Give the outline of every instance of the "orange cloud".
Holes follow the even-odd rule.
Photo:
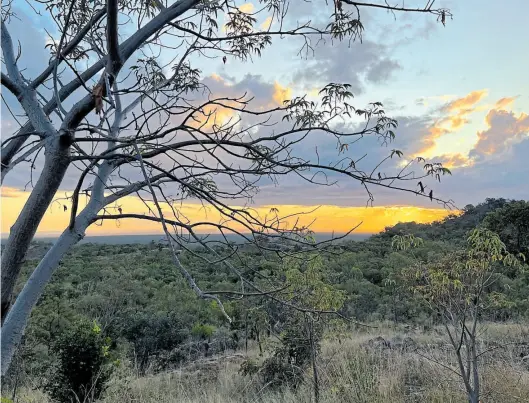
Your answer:
[[[202,110],[197,110],[193,116],[195,118],[188,121],[189,126],[197,128],[200,127],[207,129],[211,129],[215,125],[221,125],[227,122],[238,113],[228,107],[241,108],[241,104],[228,100],[223,100],[219,102],[226,106],[213,104],[209,104],[202,108]],[[222,77],[215,73],[212,73],[210,77],[216,81],[223,83],[224,87],[229,87],[229,85]],[[227,94],[218,94],[219,98]]]
[[[474,91],[463,97],[454,100],[445,105],[441,110],[448,114],[435,122],[428,130],[428,135],[422,140],[423,146],[414,156],[430,157],[436,154],[439,155],[438,145],[437,140],[447,135],[457,131],[470,122],[466,116],[483,108],[476,105],[489,93],[486,89]]]
[[[25,193],[21,190],[14,188],[7,187],[3,187],[1,188],[0,189],[0,198],[4,199],[5,198],[15,198],[19,197]]]
[[[270,28],[272,24],[273,20],[271,16],[268,16],[260,25],[261,30],[265,31],[269,29],[271,29]]]
[[[414,158],[422,156],[431,151],[435,148],[436,144],[435,140],[451,132],[449,129],[442,127],[447,121],[447,119],[442,119],[434,123],[434,125],[429,128],[427,134],[422,140],[423,145],[418,152],[414,154]]]
[[[472,160],[460,153],[453,154],[446,154],[435,158],[436,161],[443,163],[443,166],[450,169],[457,168],[470,165],[472,164]]]
[[[273,99],[277,104],[282,105],[285,100],[293,99],[292,98],[292,89],[287,87],[282,87],[279,83],[275,82],[274,83],[274,88]]]
[[[222,82],[224,81],[222,77],[215,73],[212,73],[211,76],[214,80],[218,82]]]
[[[466,119],[461,116],[458,115],[458,116],[451,117],[449,118],[450,124],[451,129],[456,130],[460,128],[464,125],[470,122]]]
[[[477,133],[478,139],[474,147],[474,151],[482,154],[491,155],[500,152],[506,148],[510,142],[514,142],[518,141],[524,136],[529,135],[529,115],[522,113],[517,117],[514,113],[503,110],[496,110],[494,109],[489,111],[485,120],[488,126],[488,129]]]
[[[222,105],[213,105],[209,104],[202,108],[201,110],[194,113],[194,119],[188,120],[188,125],[195,128],[210,129],[215,125],[220,126],[227,123],[230,119],[234,118],[238,111],[231,110],[229,106],[241,108],[241,105],[235,102],[223,100],[222,103],[228,107],[220,106]]]
[[[512,105],[517,97],[516,96],[514,97],[506,97],[502,98],[496,102],[494,109],[504,109]]]
[[[244,13],[249,14],[253,12],[254,10],[254,5],[251,3],[246,3],[238,7],[239,10]]]
[[[382,231],[385,227],[394,225],[400,222],[409,222],[428,223],[445,218],[451,212],[444,209],[430,209],[411,206],[361,207],[344,207],[329,205],[320,206],[314,213],[299,216],[298,226],[309,225],[314,221],[311,227],[315,232],[345,232],[363,222],[356,232],[363,233],[374,233]],[[118,221],[106,221],[100,226],[94,225],[87,230],[88,235],[120,234],[149,234],[160,233],[161,229],[158,223],[135,219]],[[1,211],[2,219],[1,225],[2,235],[7,235],[30,193],[4,187],[9,193],[18,196],[2,199]],[[67,227],[69,220],[69,206],[67,211],[62,210],[62,202],[53,204],[44,217],[38,229],[38,233],[42,235],[60,233]],[[204,209],[200,204],[187,203],[173,206],[191,222],[201,221],[206,219],[211,222],[218,222],[227,217],[221,217],[218,211],[211,208]],[[280,217],[314,210],[315,206],[283,205],[262,206],[252,209],[252,213],[262,218],[267,217],[271,218],[270,208],[278,208]],[[124,213],[131,212],[142,214],[147,212],[145,205],[137,197],[126,197],[119,202]],[[214,232],[212,228],[203,228],[202,232]],[[166,211],[170,211],[169,206],[161,206]],[[296,219],[292,218],[289,224],[294,225]],[[243,230],[240,226],[233,224],[236,229]],[[58,191],[61,195],[72,192]]]
[[[245,3],[238,7],[237,7],[239,11],[246,14],[250,14],[254,12],[254,5],[251,3]],[[227,13],[225,13],[224,16],[224,23],[222,26],[222,32],[226,33],[227,32],[227,28],[226,24],[229,19],[229,17]]]
[[[449,112],[456,112],[460,113],[464,111],[464,115],[465,114],[472,112],[474,106],[485,97],[488,93],[488,91],[484,89],[485,90],[480,90],[474,91],[463,97],[455,100],[446,105],[443,109]]]

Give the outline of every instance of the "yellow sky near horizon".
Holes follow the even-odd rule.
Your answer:
[[[376,233],[382,231],[385,227],[394,225],[400,222],[411,222],[428,223],[442,219],[455,211],[438,208],[425,208],[409,206],[346,207],[331,205],[313,206],[291,205],[276,205],[252,207],[252,214],[262,218],[267,217],[271,220],[276,214],[270,210],[276,208],[280,217],[294,214],[307,213],[299,216],[298,226],[312,224],[311,229],[316,232],[332,232],[341,233],[346,232],[360,224],[355,233]],[[123,219],[118,222],[114,220],[105,221],[102,225],[93,225],[87,230],[87,235],[153,234],[162,232],[159,223],[137,219]],[[1,228],[2,236],[6,236],[28,197],[30,193],[13,188],[2,188],[1,195]],[[38,229],[38,235],[50,235],[62,232],[68,226],[70,214],[70,204],[66,203],[68,210],[64,211],[64,201],[55,201],[47,211]],[[222,221],[221,213],[211,208],[206,209],[200,204],[187,203],[175,206],[179,214],[185,217],[183,221],[195,222],[206,221],[217,223]],[[140,199],[136,197],[126,197],[119,202],[123,213],[148,214],[148,210]],[[211,227],[203,227],[196,232],[209,233],[217,232]],[[245,232],[242,226],[233,222],[225,222],[240,231]],[[169,219],[172,215],[169,205],[162,206]],[[117,214],[116,206],[112,206],[108,213]],[[289,224],[294,224],[295,218],[290,218]],[[69,192],[59,191],[58,195],[64,195]]]

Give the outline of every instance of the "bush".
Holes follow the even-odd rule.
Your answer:
[[[295,389],[303,382],[304,371],[310,362],[312,351],[307,327],[302,317],[294,315],[286,324],[281,336],[281,342],[272,350],[272,355],[264,360],[260,366],[253,362],[247,361],[242,364],[239,372],[244,375],[249,376],[257,374],[261,383],[271,388],[280,388],[286,386]],[[314,341],[314,347],[319,353],[321,336],[321,329],[316,329],[313,335]]]
[[[104,390],[112,371],[112,365],[110,354],[111,342],[109,338],[105,337],[96,323],[80,322],[68,331],[58,337],[53,346],[53,352],[57,355],[58,364],[49,382],[46,386],[46,390],[54,400],[62,403],[83,402],[89,402],[97,400]]]
[[[155,313],[145,312],[132,316],[129,320],[128,325],[124,330],[123,334],[133,347],[134,360],[141,375],[145,374],[149,366],[151,361],[159,364],[156,369],[163,369],[171,362],[180,362],[184,358],[178,354],[173,354],[172,358],[167,360],[168,355],[182,344],[187,339],[189,335],[185,325],[175,316],[163,313]]]

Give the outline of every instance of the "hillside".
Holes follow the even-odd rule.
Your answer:
[[[198,299],[173,266],[169,252],[155,243],[115,244],[88,243],[75,247],[61,265],[33,313],[26,333],[24,346],[17,358],[23,365],[23,373],[11,374],[6,378],[9,385],[15,377],[18,382],[44,385],[47,381],[43,375],[53,370],[57,363],[54,343],[81,323],[96,321],[102,332],[112,340],[111,348],[121,361],[128,363],[136,374],[157,373],[173,369],[199,358],[206,354],[212,355],[247,349],[248,345],[266,349],[262,340],[281,333],[291,314],[279,304],[262,295],[240,299],[236,295],[221,294],[227,311],[233,321],[229,325],[214,302]],[[416,259],[432,261],[464,245],[468,231],[479,225],[495,226],[499,218],[503,219],[504,241],[514,252],[527,251],[528,230],[525,221],[512,213],[517,207],[526,215],[527,203],[496,199],[488,199],[478,206],[467,206],[462,214],[430,225],[411,223],[399,224],[363,241],[346,240],[332,248],[331,252],[320,256],[322,278],[345,296],[340,312],[345,317],[364,322],[388,322],[398,326],[406,325],[419,329],[430,329],[437,324],[428,307],[400,287],[397,280],[401,270],[412,265]],[[505,272],[494,287],[503,291],[510,304],[490,312],[483,320],[500,321],[516,321],[529,319],[529,273]],[[238,276],[218,265],[205,263],[198,257],[209,252],[197,250],[180,254],[181,260],[203,290],[236,291],[240,288]],[[250,248],[243,250],[234,262],[244,267],[246,276],[264,284],[265,278],[282,278],[289,273],[284,271],[284,264],[274,256]],[[393,235],[413,234],[424,239],[424,243],[412,251],[395,251],[391,246]],[[18,284],[18,290],[49,244],[39,242],[34,244],[25,264],[25,274]]]

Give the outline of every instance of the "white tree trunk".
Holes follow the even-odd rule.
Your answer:
[[[111,163],[104,162],[99,169],[94,185],[92,197],[89,203],[76,218],[73,229],[66,229],[40,262],[26,283],[9,312],[2,326],[1,333],[1,374],[5,376],[26,327],[30,315],[33,308],[42,294],[46,285],[50,280],[52,275],[67,252],[84,237],[86,230],[104,205],[104,192],[105,184],[112,170]]]
[[[1,298],[2,320],[9,309],[13,289],[21,269],[25,255],[42,219],[58,190],[69,165],[70,150],[68,144],[62,144],[61,139],[50,139],[50,144],[47,149],[45,163],[41,174],[38,180],[15,223],[11,228],[2,256],[2,271]]]
[[[1,374],[5,375],[9,367],[15,351],[20,341],[25,328],[30,314],[41,295],[45,286],[49,281],[53,273],[68,250],[80,240],[81,236],[68,229],[59,238],[41,261],[30,277],[8,313],[1,330]]]

